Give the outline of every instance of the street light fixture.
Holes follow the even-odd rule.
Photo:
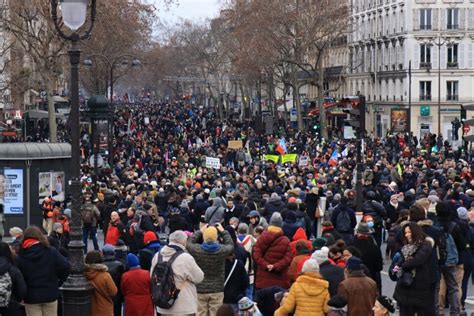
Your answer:
[[[69,249],[69,255],[71,266],[70,275],[61,287],[63,302],[63,314],[69,316],[90,315],[92,288],[83,275],[85,266],[84,261],[80,208],[81,189],[80,174],[80,126],[79,97],[79,76],[80,56],[79,41],[89,38],[93,28],[96,16],[96,0],[90,0],[90,19],[89,27],[83,32],[77,31],[85,24],[87,17],[87,8],[89,4],[89,0],[51,0],[51,16],[58,34],[64,39],[71,42],[69,53],[71,68],[71,107],[70,116],[71,138],[71,158],[69,187],[72,198],[71,208],[72,212]],[[72,32],[66,32],[61,28],[64,23]],[[58,6],[62,16],[58,18]]]

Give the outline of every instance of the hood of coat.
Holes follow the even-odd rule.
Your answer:
[[[160,254],[165,258],[169,258],[173,255],[175,254],[176,250],[171,247],[170,247],[166,245],[160,250]],[[184,251],[185,251],[185,247],[176,243],[170,243],[170,245],[178,246],[179,247]]]
[[[432,249],[433,247],[434,249],[435,243],[434,239],[428,236],[426,238],[425,236],[425,241],[429,243]]]
[[[86,264],[85,269],[85,275],[88,280],[92,280],[96,278],[98,274],[102,273],[103,272],[107,272],[108,270],[107,266],[106,266],[102,264]]]
[[[212,207],[222,207],[222,199],[218,197],[217,197],[213,199]]]
[[[308,240],[305,230],[301,227],[299,227],[296,231],[294,235],[293,236],[293,241],[304,240]]]
[[[316,296],[320,295],[326,291],[328,291],[329,285],[328,281],[324,280],[320,274],[316,273],[310,273],[308,272],[303,274],[298,277],[296,282],[301,288],[304,293],[309,296]]]
[[[427,226],[433,226],[433,221],[429,219],[424,219],[426,220],[421,220],[417,222],[418,225],[422,227]]]
[[[36,261],[40,259],[45,255],[46,251],[46,247],[39,243],[37,243],[25,248],[20,248],[19,255],[27,260],[32,261]]]

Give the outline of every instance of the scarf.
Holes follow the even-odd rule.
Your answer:
[[[201,249],[207,252],[216,252],[221,249],[221,244],[217,242],[203,242],[201,245]]]
[[[34,245],[39,243],[39,241],[35,239],[30,239],[32,238],[24,240],[21,246],[22,249],[26,249],[29,248]]]
[[[416,252],[421,244],[417,243],[415,244],[408,244],[403,246],[401,251],[403,255],[405,261],[413,258],[413,256]]]

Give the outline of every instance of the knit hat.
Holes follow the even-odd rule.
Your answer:
[[[449,218],[451,215],[451,211],[449,203],[444,201],[436,204],[436,212],[439,218],[440,217],[445,218]]]
[[[244,297],[238,301],[238,307],[240,311],[245,311],[249,310],[254,307],[255,303],[250,299],[248,297]]]
[[[464,207],[461,207],[457,208],[458,219],[459,218],[461,220],[468,220],[468,212],[466,208]]]
[[[146,231],[148,232],[145,232],[143,240],[145,245],[153,241],[159,240],[158,239],[156,235],[155,232],[150,231]]]
[[[317,250],[312,254],[311,259],[312,259],[316,260],[319,265],[328,260],[329,248],[327,247],[323,247],[319,250]]]
[[[283,225],[283,219],[280,213],[276,212],[274,213],[273,213],[268,224],[273,226],[280,227],[280,229]]]
[[[64,208],[63,214],[67,216],[69,218],[73,217],[72,216],[72,212],[71,209],[67,208],[65,210]]]
[[[360,258],[353,256],[349,258],[347,262],[346,267],[348,270],[355,271],[362,270],[362,263]]]
[[[318,250],[325,246],[326,246],[327,241],[326,238],[320,237],[318,238],[316,238],[312,243],[313,249],[314,249]]]
[[[55,231],[60,228],[63,228],[63,225],[61,223],[55,222],[57,223],[53,223],[52,227],[52,231]]]
[[[140,267],[139,263],[139,259],[138,258],[135,254],[130,253],[127,255],[126,262],[127,265],[129,269]]]
[[[377,299],[377,301],[391,313],[395,313],[395,305],[393,301],[393,300],[386,296],[379,296]]]
[[[296,203],[296,198],[295,197],[291,197],[288,199],[288,203]]]
[[[303,265],[301,272],[304,273],[308,272],[315,273],[319,273],[319,265],[317,261],[313,259],[308,259]]]
[[[115,253],[115,247],[113,245],[109,244],[105,244],[102,249],[102,252],[104,256],[107,255],[114,255]]]
[[[358,226],[357,224],[357,233],[362,234],[370,234],[372,232],[367,223],[362,222],[359,222]]]
[[[270,201],[277,201],[281,200],[280,196],[275,192],[273,192],[270,197]]]
[[[249,212],[248,216],[249,218],[256,217],[260,217],[260,213],[258,211],[254,210],[250,212]]]
[[[206,228],[203,233],[203,238],[205,242],[216,242],[217,240],[218,234],[217,230],[214,226],[210,226]]]

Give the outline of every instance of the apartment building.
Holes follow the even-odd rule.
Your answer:
[[[385,136],[388,130],[410,129],[415,135],[420,136],[427,132],[440,133],[446,138],[451,139],[452,121],[460,115],[460,104],[474,101],[474,0],[350,0],[352,8],[350,18],[354,29],[348,40],[350,71],[347,75],[346,89],[352,94],[359,92],[367,97],[367,129],[379,136]]]

